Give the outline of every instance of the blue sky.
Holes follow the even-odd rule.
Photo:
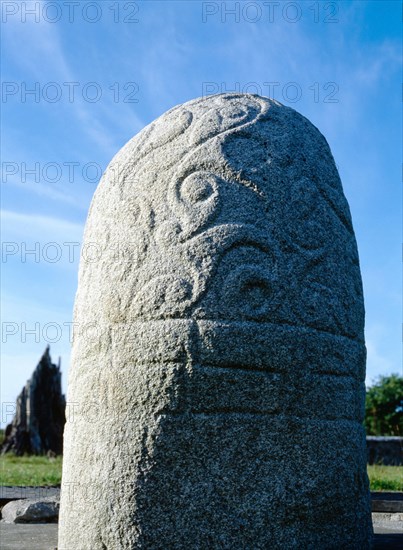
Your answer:
[[[63,384],[66,389],[70,345],[69,341],[79,256],[78,249],[90,201],[100,175],[114,155],[133,135],[172,106],[214,91],[248,91],[272,97],[304,114],[322,131],[331,146],[350,206],[358,243],[366,303],[367,383],[382,373],[402,372],[401,361],[400,213],[401,149],[401,4],[397,1],[215,2],[183,1],[95,2],[16,2],[2,1],[2,244],[2,352],[1,375],[3,404],[13,402],[49,342],[53,358],[62,357]],[[2,423],[11,420],[5,413],[8,405],[3,405]]]

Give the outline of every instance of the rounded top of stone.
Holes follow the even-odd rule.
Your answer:
[[[89,280],[82,288],[96,282],[101,300],[97,305],[86,304],[87,312],[113,323],[140,320],[183,318],[254,322],[306,327],[352,338],[362,338],[363,322],[362,292],[357,253],[349,210],[333,158],[325,138],[304,116],[276,101],[253,94],[226,93],[196,99],[173,108],[147,126],[121,149],[109,165],[96,191],[87,223],[84,244],[95,241],[102,252],[97,262],[82,262],[80,277]]]
[[[171,108],[137,134],[118,154],[119,156],[128,147],[135,144],[140,154],[144,155],[159,147],[171,142],[183,134],[189,147],[194,147],[202,144],[213,138],[221,138],[232,132],[259,127],[259,122],[265,121],[268,117],[282,122],[285,131],[289,131],[298,124],[309,127],[324,139],[320,132],[302,115],[293,109],[282,104],[276,100],[254,94],[234,92],[230,93],[223,93],[197,98]]]

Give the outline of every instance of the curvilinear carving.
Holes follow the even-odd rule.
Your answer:
[[[371,548],[371,527],[364,432],[362,426],[365,369],[364,310],[358,256],[349,210],[328,144],[318,130],[304,117],[275,101],[254,95],[224,94],[194,100],[170,110],[133,138],[113,159],[96,190],[86,225],[84,246],[92,245],[98,253],[94,261],[81,260],[74,318],[79,329],[91,322],[98,330],[91,339],[88,331],[77,331],[73,344],[68,401],[76,404],[74,421],[66,426],[59,538],[59,549],[248,549]],[[87,502],[88,486],[94,498]],[[74,487],[74,499],[66,488]]]

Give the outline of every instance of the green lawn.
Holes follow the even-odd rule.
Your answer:
[[[50,459],[45,456],[31,456],[17,457],[11,454],[0,456],[0,485],[40,486],[57,485],[61,483],[62,456],[55,459]],[[376,491],[403,491],[403,466],[398,467],[374,465],[375,466],[368,466],[368,472],[371,490]]]
[[[50,459],[45,456],[28,456],[18,457],[10,453],[5,455],[0,455],[0,485],[23,486],[41,486],[58,485],[61,481],[62,457],[58,457],[54,459]]]
[[[368,465],[367,469],[370,482],[371,491],[403,491],[403,466],[396,466]]]

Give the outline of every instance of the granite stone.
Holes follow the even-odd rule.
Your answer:
[[[67,402],[75,405],[65,428],[59,540],[59,550],[190,549],[362,549],[370,549],[372,532],[363,425],[365,360],[363,296],[357,248],[349,209],[329,146],[317,128],[296,111],[273,100],[250,94],[223,94],[197,99],[171,109],[136,135],[111,161],[94,195],[85,230],[74,316],[75,326]]]
[[[15,500],[8,503],[3,507],[1,512],[2,520],[7,523],[57,523],[59,511],[59,499],[54,497],[34,500],[27,499]]]

